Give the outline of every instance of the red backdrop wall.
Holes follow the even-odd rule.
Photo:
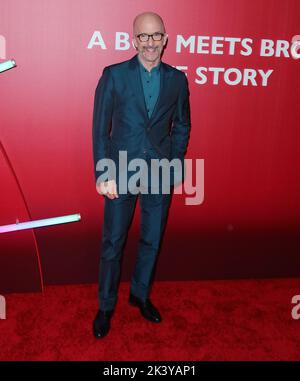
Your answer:
[[[151,2],[132,0],[2,0],[0,6],[0,62],[14,57],[18,67],[0,74],[0,137],[2,145],[0,158],[1,194],[0,225],[78,213],[82,214],[79,222],[0,234],[0,291],[39,290],[45,284],[93,282],[97,281],[104,199],[96,193],[93,172],[91,131],[94,92],[103,68],[107,65],[129,59],[136,53],[132,47],[120,51],[115,45],[117,32],[132,33],[132,21],[136,14],[150,9],[163,16],[170,39],[162,60],[174,66],[186,66],[191,96],[192,128],[187,158],[204,159],[205,175],[204,200],[200,205],[187,206],[184,195],[174,195],[156,274],[156,279],[184,279],[300,276],[300,264],[298,236],[300,211],[299,190],[299,118],[298,107],[300,92],[299,61],[289,56],[262,56],[260,49],[262,39],[290,41],[299,32],[300,4],[297,0],[282,1],[278,0],[219,0],[159,1]],[[218,84],[213,82],[213,72],[208,69],[217,68],[237,68],[243,76],[245,68],[255,70],[257,83],[230,85],[224,81],[224,74],[220,73]],[[139,215],[137,210],[124,256],[122,279],[129,279],[137,249]],[[207,36],[206,44],[192,52],[191,44],[176,51],[180,35],[187,41],[190,36]],[[251,54],[243,56],[241,42],[236,43],[234,53],[229,51],[228,37],[252,39]],[[224,37],[223,46],[216,49],[223,54],[212,52],[212,36]],[[206,68],[207,83],[198,83],[197,67]],[[106,48],[98,44],[90,45],[95,32],[100,33]],[[258,70],[272,71],[264,87]],[[233,82],[237,74],[231,73],[228,78]]]

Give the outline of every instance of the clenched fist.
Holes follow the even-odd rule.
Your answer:
[[[117,192],[117,186],[115,180],[109,180],[109,181],[98,183],[96,185],[96,189],[99,194],[106,196],[111,199],[118,198],[119,196]]]

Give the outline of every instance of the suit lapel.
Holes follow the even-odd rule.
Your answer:
[[[160,68],[160,89],[158,98],[151,116],[150,121],[153,122],[153,121],[156,117],[160,108],[160,106],[165,98],[164,93],[164,92],[166,89],[166,76],[164,64],[161,61]]]

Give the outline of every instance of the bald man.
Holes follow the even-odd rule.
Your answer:
[[[165,227],[174,183],[174,172],[169,191],[163,190],[160,175],[156,188],[145,181],[142,185],[140,178],[134,186],[127,187],[125,192],[119,190],[124,189],[124,180],[134,174],[120,162],[120,151],[126,152],[127,161],[139,159],[148,169],[153,161],[178,159],[179,163],[183,163],[189,137],[190,125],[190,113],[188,84],[185,74],[160,60],[168,38],[162,18],[153,12],[145,12],[136,17],[133,24],[133,47],[137,50],[137,54],[129,60],[105,67],[95,92],[93,120],[93,150],[96,185],[97,192],[105,197],[102,249],[100,264],[98,297],[99,301],[99,309],[93,323],[93,333],[96,338],[103,338],[108,334],[117,299],[117,295],[120,273],[120,264],[128,232],[134,213],[137,197],[140,201],[141,215],[139,249],[130,285],[129,304],[139,309],[143,318],[154,323],[160,323],[162,319],[161,315],[150,299],[150,290],[155,265],[163,231]],[[98,165],[104,161],[108,165]]]

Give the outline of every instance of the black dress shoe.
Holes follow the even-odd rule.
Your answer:
[[[108,333],[110,329],[110,321],[113,311],[114,310],[108,311],[104,311],[98,310],[97,314],[93,323],[93,333],[94,335],[97,339],[105,337]]]
[[[129,298],[129,303],[130,305],[138,307],[143,317],[148,320],[155,323],[160,323],[162,320],[161,316],[159,312],[155,306],[151,303],[150,299],[147,299],[144,301],[130,293]]]

